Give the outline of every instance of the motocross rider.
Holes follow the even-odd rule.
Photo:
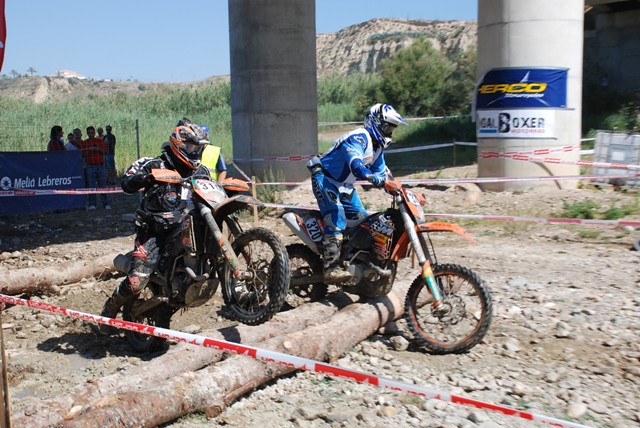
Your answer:
[[[163,154],[156,158],[144,157],[134,162],[121,179],[121,186],[125,193],[134,194],[139,190],[144,188],[141,204],[135,215],[136,235],[133,254],[127,276],[114,291],[111,297],[105,302],[101,315],[115,319],[122,306],[143,290],[147,284],[166,245],[177,239],[176,231],[184,228],[188,218],[183,212],[186,205],[181,185],[154,181],[151,171],[158,168],[175,170],[184,178],[194,175],[210,175],[208,168],[200,163],[202,153],[208,142],[202,129],[186,118],[182,118],[171,134],[168,142],[162,145]],[[93,330],[100,334],[107,335],[115,333],[114,327],[101,324],[92,326]]]
[[[331,284],[340,283],[349,280],[350,274],[339,263],[342,233],[348,225],[356,224],[368,215],[353,185],[357,179],[366,180],[378,188],[383,187],[390,172],[385,163],[383,152],[392,141],[392,133],[397,126],[408,123],[389,105],[379,103],[372,106],[364,117],[364,125],[341,136],[327,152],[310,160],[307,165],[312,175],[312,188],[325,223],[323,241],[324,281]]]

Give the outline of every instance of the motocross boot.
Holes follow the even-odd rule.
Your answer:
[[[134,297],[133,292],[132,294],[127,278],[116,288],[111,297],[109,297],[105,303],[101,312],[101,316],[112,318],[116,318],[121,309],[124,305],[126,303]],[[116,327],[104,324],[91,324],[90,326],[94,333],[106,336],[115,334],[117,331]]]
[[[351,278],[351,274],[347,271],[339,264],[341,235],[337,235],[325,234],[323,238],[323,249],[324,271],[323,279],[326,284],[338,284],[347,281]]]

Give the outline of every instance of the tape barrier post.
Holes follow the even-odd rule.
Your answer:
[[[0,403],[2,414],[1,422],[0,426],[3,428],[11,428],[11,411],[9,395],[8,373],[3,329],[2,315],[5,307],[5,303],[0,303],[0,352],[2,360],[2,374],[1,378],[2,386],[2,402]]]
[[[252,176],[251,180],[252,186],[252,195],[254,199],[257,199],[256,181],[256,177]],[[257,205],[253,205],[254,222],[254,226],[258,226],[258,209]]]
[[[473,407],[523,419],[558,427],[575,428],[590,428],[589,426],[503,406],[452,394],[445,391],[423,387],[387,378],[305,358],[232,342],[132,322],[104,317],[73,310],[42,302],[37,302],[16,297],[0,294],[0,302],[10,305],[17,305],[45,311],[90,322],[108,325],[121,329],[133,331],[177,342],[182,342],[246,356],[268,363],[275,363],[285,365],[299,370],[303,370],[380,387],[391,390]]]

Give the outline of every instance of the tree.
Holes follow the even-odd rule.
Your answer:
[[[20,73],[19,73],[15,70],[11,70],[10,73],[12,77],[12,78],[16,78],[20,77]]]
[[[447,78],[453,71],[453,66],[444,56],[434,49],[429,41],[421,38],[416,40],[412,45],[397,52],[395,56],[382,62],[381,67],[382,82],[380,89],[382,93],[382,97],[386,102],[396,106],[406,114],[411,115],[434,115],[444,113],[441,95]]]
[[[32,77],[36,72],[37,74],[37,69],[36,71],[33,67],[29,67],[31,68],[27,69],[27,71]]]
[[[387,102],[393,104],[406,114],[411,115],[441,115],[453,113],[470,106],[471,95],[474,87],[476,62],[474,52],[457,54],[452,61],[431,46],[431,42],[420,37],[412,45],[401,50],[392,58],[384,61],[381,65],[381,72],[382,82],[380,88],[381,98]]]

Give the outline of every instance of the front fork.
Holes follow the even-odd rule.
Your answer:
[[[417,258],[422,269],[421,276],[434,298],[433,307],[437,308],[442,305],[443,298],[442,294],[436,282],[430,262],[425,253],[418,236],[415,225],[405,206],[400,204],[399,208],[403,219],[404,224]]]
[[[199,206],[199,208],[201,214],[207,223],[215,239],[225,258],[228,262],[234,278],[238,278],[240,276],[239,261],[231,245],[218,226],[213,216],[210,208],[203,204]]]

